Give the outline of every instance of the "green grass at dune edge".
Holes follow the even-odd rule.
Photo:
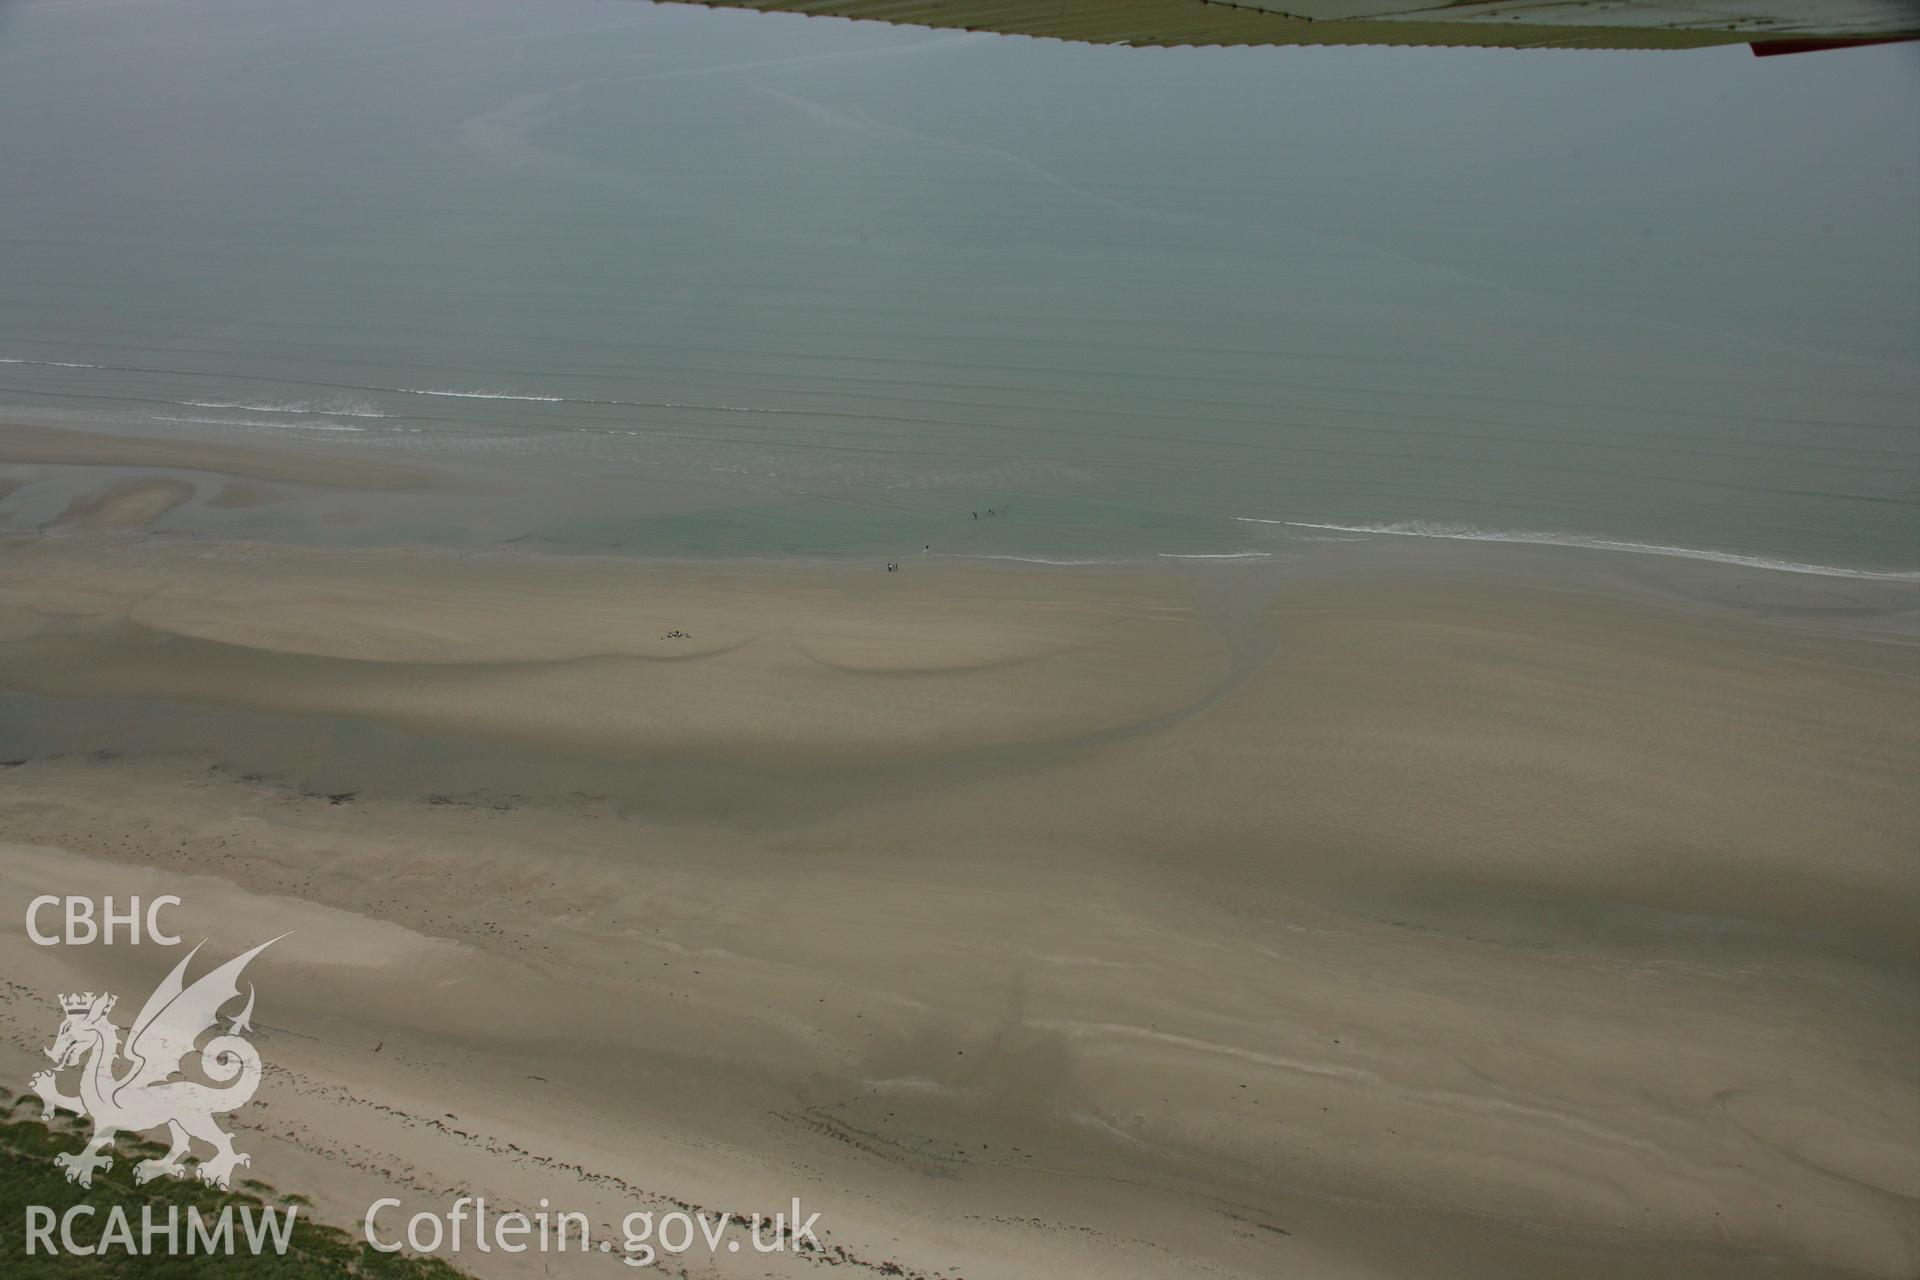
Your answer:
[[[108,1277],[144,1280],[197,1280],[201,1278],[295,1280],[349,1277],[370,1280],[463,1280],[464,1273],[439,1260],[377,1252],[343,1229],[310,1220],[305,1197],[280,1193],[256,1180],[236,1181],[235,1190],[223,1191],[192,1179],[161,1178],[140,1187],[133,1183],[135,1161],[164,1154],[165,1145],[125,1135],[116,1143],[112,1168],[96,1172],[90,1190],[69,1182],[53,1157],[81,1149],[88,1127],[65,1116],[41,1118],[38,1099],[25,1094],[10,1104],[0,1100],[0,1273],[12,1280],[95,1280]],[[80,1203],[93,1205],[96,1214],[74,1233],[84,1243],[97,1242],[114,1205],[123,1209],[138,1241],[143,1209],[150,1204],[157,1216],[178,1205],[183,1220],[189,1206],[211,1221],[229,1206],[235,1212],[235,1238],[245,1241],[237,1216],[242,1208],[298,1208],[286,1253],[139,1256],[116,1249],[102,1255],[26,1254],[26,1225],[29,1206],[45,1206],[58,1216]]]

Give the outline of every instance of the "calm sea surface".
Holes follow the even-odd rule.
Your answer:
[[[473,463],[502,478],[485,528],[424,516],[411,536],[684,554],[959,553],[1067,558],[1260,552],[1304,525],[1657,544],[1859,570],[1920,569],[1920,61],[1912,46],[1755,61],[1742,50],[1656,55],[1355,50],[1131,51],[617,2],[42,2],[0,5],[0,417],[142,432],[302,439],[310,448]],[[516,507],[512,478],[521,471],[547,486]]]

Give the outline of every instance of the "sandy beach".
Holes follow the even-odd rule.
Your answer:
[[[1221,5],[1165,0],[1054,7],[485,0],[0,0],[0,843],[0,1280],[549,1280],[819,1280],[1920,1280],[1920,36],[1917,1],[1730,4]]]
[[[922,559],[901,567],[345,549],[140,536],[149,521],[240,476],[300,485],[376,483],[363,475],[303,476],[297,462],[116,454],[111,466],[166,469],[144,489],[104,470],[76,519],[0,542],[0,1073],[24,1083],[58,1021],[57,990],[149,990],[170,950],[33,946],[22,922],[35,895],[178,894],[175,927],[222,957],[291,930],[257,965],[263,1088],[234,1124],[256,1173],[351,1226],[380,1195],[431,1207],[462,1193],[525,1207],[544,1197],[610,1225],[634,1209],[817,1210],[833,1259],[858,1271],[931,1277],[1910,1276],[1920,1261],[1920,1021],[1915,1015],[1920,658],[1916,587],[1553,548],[1331,541],[1261,562],[1073,570]],[[625,1273],[607,1256],[452,1257],[478,1276]],[[811,1274],[818,1261],[723,1251],[671,1259],[669,1274]]]

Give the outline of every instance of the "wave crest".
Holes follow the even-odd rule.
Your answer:
[[[1413,521],[1349,524],[1323,523],[1239,516],[1239,522],[1352,533],[1472,541],[1549,545],[1637,553],[1700,560],[1774,571],[1884,581],[1920,582],[1920,570],[1879,570],[1787,561],[1776,558],[1707,549],[1609,539],[1595,536],[1548,531],[1479,529],[1469,526]]]

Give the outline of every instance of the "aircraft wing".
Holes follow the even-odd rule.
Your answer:
[[[1759,55],[1920,38],[1920,0],[1458,0],[1098,0],[680,0],[715,7],[740,8],[1132,46],[1399,45],[1651,50],[1749,43]]]

